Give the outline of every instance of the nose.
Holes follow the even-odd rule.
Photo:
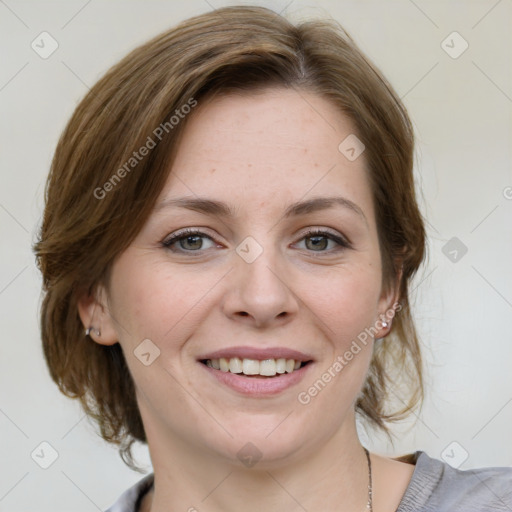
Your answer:
[[[286,271],[285,262],[278,262],[276,257],[265,250],[254,262],[248,263],[239,257],[235,256],[234,268],[229,274],[228,289],[224,303],[224,313],[232,319],[244,322],[258,328],[269,327],[273,324],[283,325],[291,320],[297,314],[299,302],[290,282],[290,271]]]

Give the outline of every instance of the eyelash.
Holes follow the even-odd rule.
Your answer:
[[[200,254],[204,250],[200,249],[195,251],[181,249],[177,250],[172,248],[172,245],[182,240],[192,236],[199,236],[202,238],[207,238],[213,242],[216,242],[212,237],[197,229],[189,228],[178,232],[169,237],[162,242],[163,247],[175,253],[190,254],[196,253]],[[298,241],[302,241],[303,239],[321,236],[329,239],[337,243],[339,247],[329,251],[307,251],[314,254],[316,252],[321,253],[331,253],[335,251],[352,248],[351,244],[345,239],[331,232],[319,229],[313,229],[303,234],[302,238]]]

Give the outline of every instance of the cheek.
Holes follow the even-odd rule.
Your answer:
[[[360,264],[340,268],[320,278],[313,279],[305,277],[303,281],[303,297],[304,301],[324,323],[326,330],[332,337],[336,337],[342,344],[350,341],[377,319],[377,306],[380,290],[380,276],[377,269],[369,265]]]
[[[164,267],[150,264],[148,260],[141,257],[137,258],[133,251],[127,250],[117,261],[112,272],[110,309],[118,324],[118,333],[120,341],[123,346],[136,344],[146,337],[156,341],[161,338],[166,326],[170,330],[172,323],[172,317],[179,315],[179,301],[171,308],[169,304],[170,297],[176,293],[177,283],[166,274]]]
[[[171,340],[184,340],[188,337],[190,325],[193,325],[207,302],[208,293],[219,279],[217,272],[194,272],[190,269],[182,269],[178,270],[165,261],[134,256],[126,253],[117,263],[112,276],[112,289],[111,312],[119,324],[118,333],[121,344],[126,348],[136,346],[144,339],[149,338],[159,347],[167,351],[179,349],[179,344]]]
[[[322,320],[323,332],[331,347],[326,352],[326,358],[319,367],[318,373],[312,381],[310,387],[304,390],[307,399],[316,402],[315,410],[330,410],[330,422],[334,427],[344,417],[356,398],[364,382],[373,351],[372,334],[371,328],[378,317],[377,307],[380,290],[380,280],[379,267],[371,267],[368,263],[341,269],[322,282],[322,286],[308,292],[310,300],[309,306],[315,305],[314,313]]]

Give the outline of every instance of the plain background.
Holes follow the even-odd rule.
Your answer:
[[[424,345],[427,373],[427,400],[417,420],[399,428],[400,438],[392,448],[382,438],[361,435],[374,451],[398,455],[420,449],[465,468],[512,464],[512,382],[510,369],[512,361],[511,317],[512,309],[512,174],[511,170],[512,42],[510,27],[512,8],[511,0],[445,1],[405,0],[381,1],[279,1],[255,2],[297,19],[329,16],[339,21],[385,74],[404,101],[415,124],[418,142],[416,169],[424,213],[428,219],[429,259],[415,280],[414,304],[419,332]],[[2,344],[0,364],[0,511],[11,512],[34,510],[45,512],[105,510],[126,488],[142,477],[124,466],[116,451],[99,438],[76,403],[62,396],[50,378],[43,359],[38,330],[41,281],[31,250],[42,215],[44,182],[58,137],[79,100],[104,72],[131,49],[188,17],[236,2],[193,0],[187,2],[78,0],[44,2],[0,0],[0,39],[2,58],[0,69],[1,141],[0,235],[1,239],[0,302]],[[60,46],[48,59],[42,59],[30,46],[43,30],[51,34]],[[51,444],[59,458],[47,469],[42,469],[30,456],[43,440]],[[141,463],[149,465],[145,446],[135,450]],[[469,47],[455,59],[466,41]]]

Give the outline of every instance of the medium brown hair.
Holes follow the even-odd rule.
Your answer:
[[[296,25],[264,7],[227,7],[189,19],[132,51],[101,78],[76,108],[57,145],[46,187],[44,216],[38,242],[33,246],[43,278],[44,297],[41,312],[42,343],[50,374],[63,393],[81,401],[87,414],[98,422],[103,439],[120,445],[122,458],[134,469],[130,448],[134,441],[147,441],[135,396],[134,385],[119,343],[105,347],[85,336],[77,307],[79,297],[94,293],[97,284],[108,284],[109,271],[117,257],[126,249],[145,223],[166,180],[187,118],[182,114],[177,124],[172,118],[187,111],[183,107],[216,95],[275,86],[311,92],[323,97],[350,118],[365,148],[364,156],[375,207],[383,273],[383,287],[387,289],[399,280],[400,312],[394,317],[392,333],[376,343],[366,382],[356,404],[356,410],[381,429],[389,433],[388,422],[404,418],[423,398],[422,367],[419,344],[409,306],[409,282],[424,259],[425,229],[415,196],[413,173],[413,130],[405,109],[396,93],[377,69],[371,64],[344,30],[334,20],[311,20]],[[397,407],[390,407],[399,374],[409,394]],[[134,153],[144,146],[152,146],[145,157],[133,162]]]

